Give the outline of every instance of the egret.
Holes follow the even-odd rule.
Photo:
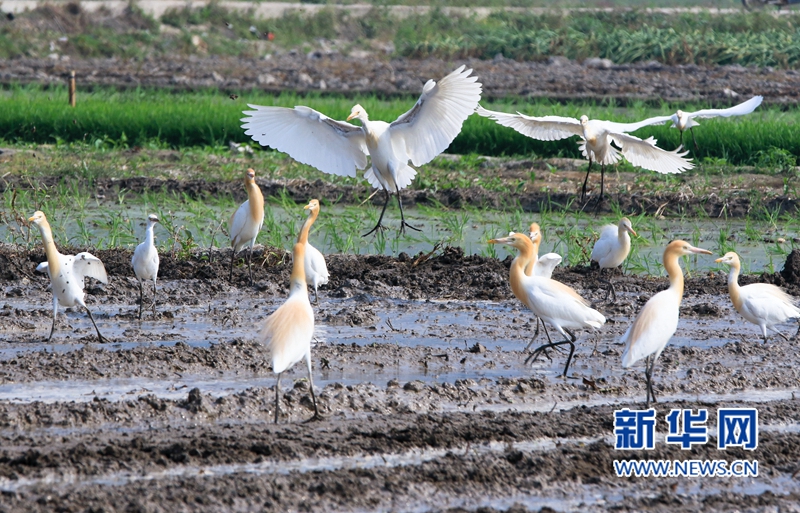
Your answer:
[[[787,337],[777,330],[774,326],[795,318],[800,318],[800,310],[795,306],[791,297],[778,287],[772,284],[756,283],[739,287],[738,278],[741,268],[740,260],[736,252],[729,252],[715,261],[730,266],[728,281],[729,294],[734,308],[748,321],[760,327],[765,344],[767,340],[767,330],[773,331],[788,341]]]
[[[677,128],[680,132],[680,144],[683,145],[682,141],[683,133],[688,129],[691,134],[696,151],[698,147],[693,131],[693,126],[700,126],[694,119],[699,118],[727,117],[745,115],[752,113],[763,101],[763,96],[755,96],[744,102],[732,107],[724,109],[705,109],[693,112],[686,112],[678,109],[674,114],[667,116],[661,116],[647,119],[642,122],[648,125],[652,125],[663,124],[671,120],[673,128]]]
[[[539,257],[538,250],[542,240],[541,230],[539,224],[534,222],[530,226],[530,232],[529,236],[534,246],[532,260],[528,262],[525,268],[525,274],[528,276],[538,276],[547,278],[551,278],[554,268],[561,263],[562,257],[555,253],[548,253]],[[526,352],[538,337],[540,321],[546,333],[547,328],[538,316],[535,316],[536,328],[531,341],[525,349]]]
[[[264,201],[262,193],[255,181],[255,173],[254,169],[248,169],[245,176],[245,188],[249,199],[241,204],[231,217],[229,223],[229,233],[233,250],[231,258],[229,281],[232,281],[233,266],[236,254],[249,243],[248,269],[251,285],[253,282],[253,278],[251,266],[253,247],[258,234],[263,226],[264,218]]]
[[[580,150],[589,161],[586,177],[583,184],[581,195],[581,202],[585,199],[587,182],[593,161],[601,165],[601,185],[600,202],[604,196],[604,166],[616,164],[620,159],[620,153],[633,165],[664,174],[675,174],[693,168],[694,164],[683,157],[689,152],[680,152],[680,148],[672,151],[664,150],[656,146],[656,141],[653,137],[643,140],[627,133],[656,122],[619,123],[600,120],[590,120],[585,114],[579,119],[556,116],[532,117],[520,113],[512,114],[487,110],[480,106],[476,109],[478,114],[495,120],[498,124],[512,128],[522,134],[535,139],[546,141],[562,140],[576,135],[581,137]],[[612,146],[612,142],[619,146],[619,150]]]
[[[602,274],[602,269],[613,269],[619,267],[629,255],[631,247],[631,243],[630,234],[637,235],[632,226],[631,222],[628,218],[623,217],[616,226],[612,224],[605,225],[601,230],[601,234],[594,246],[591,255],[591,260],[598,263]],[[616,301],[616,293],[611,278],[607,281],[608,287],[604,301],[608,299],[609,294],[613,295],[613,300]]]
[[[36,270],[47,271],[50,278],[54,297],[53,304],[53,321],[48,341],[52,339],[58,312],[59,305],[67,308],[79,305],[85,309],[97,333],[99,342],[104,343],[105,339],[101,334],[90,311],[84,301],[84,281],[87,276],[98,280],[103,283],[108,283],[108,278],[103,263],[95,256],[87,252],[82,252],[76,255],[64,255],[58,252],[54,242],[51,228],[44,213],[37,210],[28,220],[37,226],[42,238],[47,259],[47,265],[40,264]]]
[[[308,216],[301,229],[299,241],[305,245],[304,270],[306,283],[314,288],[315,296],[315,303],[318,303],[318,286],[327,284],[329,279],[329,274],[323,254],[308,242],[309,230],[318,217],[320,209],[320,205],[318,199],[313,199],[303,208],[308,211]]]
[[[646,358],[645,376],[646,378],[647,408],[651,399],[656,402],[652,382],[654,365],[666,345],[677,329],[680,309],[684,288],[684,277],[678,262],[680,256],[695,254],[712,254],[709,250],[694,247],[682,240],[675,240],[666,247],[663,256],[663,263],[669,277],[670,284],[669,288],[656,294],[648,300],[620,341],[626,345],[622,355],[622,364],[624,368],[629,368],[642,358]]]
[[[360,127],[346,122],[334,120],[317,111],[305,106],[289,108],[249,105],[253,110],[244,112],[248,117],[242,118],[245,133],[262,145],[269,146],[286,153],[299,162],[312,166],[326,173],[355,177],[357,169],[364,169],[367,165],[367,154],[371,157],[371,168],[363,175],[374,188],[382,188],[385,193],[385,201],[377,225],[364,236],[383,228],[382,222],[391,194],[396,194],[401,216],[400,233],[404,233],[406,227],[417,230],[405,221],[399,191],[412,183],[417,171],[407,163],[419,166],[427,163],[447,148],[460,131],[463,123],[474,111],[480,99],[481,85],[470,69],[461,66],[438,82],[430,80],[424,85],[421,96],[413,107],[391,123],[370,120],[362,105],[353,106],[347,121],[357,118],[361,123]]]
[[[267,317],[260,332],[259,341],[266,345],[271,354],[273,372],[277,374],[275,406],[275,423],[278,422],[279,412],[280,380],[282,373],[304,358],[307,365],[311,394],[315,412],[312,420],[320,420],[320,416],[315,395],[311,366],[311,342],[314,331],[314,314],[309,300],[304,267],[305,244],[299,240],[293,247],[293,261],[289,297],[277,310]]]
[[[526,362],[534,360],[547,349],[566,344],[570,344],[570,352],[563,373],[565,378],[575,350],[576,335],[570,329],[599,328],[607,321],[602,314],[590,307],[587,301],[571,288],[557,281],[545,277],[525,275],[525,268],[534,256],[534,243],[525,235],[512,233],[507,238],[491,239],[488,243],[509,245],[519,250],[519,254],[511,264],[509,280],[514,295],[544,322],[550,323],[564,336],[564,340],[553,343],[548,334],[548,343],[536,349]]]
[[[153,290],[153,300],[152,307],[154,317],[156,309],[156,284],[159,265],[159,256],[154,241],[154,225],[160,221],[155,214],[148,215],[148,222],[144,241],[137,246],[134,252],[131,262],[135,274],[139,282],[140,293],[139,312],[139,319],[142,319],[143,303],[143,282],[152,280],[154,285]]]

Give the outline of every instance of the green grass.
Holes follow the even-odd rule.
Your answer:
[[[256,91],[241,91],[236,101],[220,91],[180,92],[145,89],[121,91],[99,88],[90,92],[79,91],[77,108],[70,108],[66,101],[66,89],[62,87],[19,86],[0,91],[4,108],[0,110],[0,141],[16,144],[55,144],[84,143],[99,148],[182,148],[224,147],[231,141],[255,144],[244,135],[240,120],[247,103],[290,107],[299,104],[309,105],[334,118],[345,119],[354,103],[360,102],[374,119],[394,119],[412,105],[415,98],[381,99],[373,95],[355,98],[287,93],[276,96]],[[796,129],[800,116],[798,108],[760,107],[754,114],[736,118],[703,120],[700,127],[695,129],[699,150],[692,153],[696,160],[737,165],[756,165],[779,172],[792,171],[800,152],[800,135]],[[466,155],[532,155],[540,157],[560,157],[581,158],[575,138],[551,142],[533,140],[474,114],[467,120],[448,152]],[[579,117],[582,113],[594,118],[630,121],[673,112],[679,106],[666,104],[656,107],[641,103],[622,108],[612,103],[599,104],[584,102],[561,104],[543,100],[508,100],[501,102],[484,104],[487,108],[511,112],[518,111],[532,115],[557,115]],[[655,136],[661,148],[672,149],[678,146],[678,131],[666,126],[644,128],[635,133],[640,137]],[[691,110],[705,105],[681,104],[680,108]],[[474,177],[463,175],[464,186]]]

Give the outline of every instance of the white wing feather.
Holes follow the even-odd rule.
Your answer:
[[[574,118],[555,116],[534,117],[525,115],[520,113],[512,114],[487,110],[479,105],[476,111],[479,115],[493,119],[500,125],[509,127],[526,136],[543,141],[552,141],[564,139],[577,135],[582,137],[583,133],[580,121]]]
[[[98,280],[104,283],[108,284],[108,276],[101,260],[88,252],[83,252],[74,256],[73,267],[73,273],[79,280],[83,281],[85,277],[90,277]]]
[[[744,102],[732,107],[724,109],[705,109],[690,113],[685,113],[691,118],[703,118],[736,116],[750,114],[763,102],[763,96],[754,96],[754,97]]]
[[[792,298],[778,287],[768,284],[751,284],[741,288],[740,292],[742,300],[742,315],[750,321],[759,324],[754,320],[762,320],[769,327],[782,323],[790,319],[800,317],[800,310],[793,303]]]
[[[399,138],[404,141],[406,153],[414,165],[423,165],[445,150],[461,130],[463,123],[474,111],[480,99],[481,85],[477,80],[477,76],[469,76],[472,71],[463,65],[438,82],[430,80],[424,85],[422,94],[415,105],[391,124],[389,128],[392,139]]]
[[[548,253],[539,257],[533,269],[533,273],[535,276],[539,276],[547,278],[551,278],[553,270],[562,262],[562,257],[555,253]]]
[[[643,140],[628,134],[613,133],[609,135],[621,149],[623,155],[633,165],[664,174],[675,174],[694,168],[694,163],[682,157],[689,151],[679,152],[681,148],[671,151],[664,150],[656,146],[656,141],[653,137]]]
[[[600,236],[593,248],[591,255],[591,260],[594,261],[599,262],[612,251],[615,242],[618,238],[618,226],[609,224],[602,227]]]
[[[356,176],[356,169],[363,169],[367,164],[367,151],[365,137],[362,128],[343,121],[336,121],[313,109],[303,106],[290,108],[248,105],[255,110],[242,112],[249,117],[242,118],[245,134],[250,136],[261,145],[269,146],[286,153],[299,162],[312,166],[326,173],[345,176]]]
[[[679,303],[674,293],[668,289],[657,294],[648,300],[620,341],[626,345],[622,355],[622,363],[625,368],[630,367],[643,358],[655,353],[659,355],[677,329],[679,317]]]

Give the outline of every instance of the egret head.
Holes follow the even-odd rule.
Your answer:
[[[254,169],[250,168],[246,171],[245,181],[249,184],[250,183],[254,183],[255,179],[255,173]]]
[[[738,255],[734,252],[728,252],[722,257],[715,260],[718,263],[729,265],[733,267],[740,268],[740,261]]]
[[[362,120],[367,119],[367,114],[363,107],[359,104],[352,107],[350,115],[346,118],[347,122],[355,118],[358,118]]]
[[[580,118],[580,123],[582,126],[586,126],[588,124],[589,120],[588,116],[584,115],[583,114]]]
[[[530,225],[530,232],[529,236],[532,241],[537,242],[537,238],[539,243],[540,241],[541,243],[541,236],[542,238],[540,226],[535,222]]]
[[[665,250],[665,258],[668,253],[676,253],[680,256],[695,254],[706,254],[710,255],[714,253],[705,249],[694,247],[687,242],[682,240],[675,240],[670,243]]]
[[[41,226],[42,224],[47,222],[46,219],[45,214],[41,211],[37,211],[27,220],[38,226]]]
[[[677,117],[680,118],[684,117],[684,112],[682,110],[678,109],[676,112]]]
[[[626,217],[625,217],[620,220],[619,224],[619,228],[626,231],[635,236],[637,235],[637,234],[632,227],[632,224],[630,220]]]
[[[495,239],[490,239],[487,243],[494,244],[502,244],[514,247],[521,250],[526,247],[532,247],[533,243],[531,242],[530,238],[521,233],[510,232],[508,237],[501,238]]]
[[[308,204],[304,207],[304,209],[309,211],[309,214],[311,214],[319,211],[320,205],[318,200],[316,199],[311,199]]]
[[[150,214],[148,217],[148,222],[151,223],[158,223],[159,221],[158,217],[154,214]]]

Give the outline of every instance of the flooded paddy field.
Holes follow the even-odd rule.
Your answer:
[[[280,424],[273,425],[275,380],[266,350],[255,341],[260,321],[284,300],[290,263],[276,258],[256,267],[252,287],[244,267],[237,266],[233,284],[227,282],[227,251],[181,261],[163,257],[156,310],[138,321],[138,286],[128,267],[129,250],[100,251],[111,278],[108,285],[89,283],[87,301],[108,343],[100,345],[84,312],[61,313],[52,342],[45,342],[53,314],[47,280],[32,271],[41,255],[12,245],[1,247],[5,273],[0,288],[0,509],[11,511],[197,511],[215,509],[234,511],[461,511],[615,509],[626,511],[792,510],[800,498],[798,479],[800,452],[797,390],[800,379],[796,323],[779,326],[790,340],[773,337],[767,343],[731,309],[723,274],[703,270],[688,278],[679,329],[657,363],[655,374],[659,417],[674,408],[708,408],[710,426],[716,426],[717,407],[758,407],[760,428],[758,449],[717,451],[713,428],[710,442],[687,451],[658,442],[654,451],[616,451],[613,447],[614,409],[644,409],[643,364],[622,370],[620,337],[644,300],[667,285],[664,278],[616,275],[618,300],[603,303],[605,292],[595,270],[579,267],[557,269],[554,277],[572,285],[609,319],[601,330],[581,333],[568,378],[560,377],[566,355],[555,351],[529,366],[524,363],[534,327],[533,317],[511,294],[507,284],[507,261],[446,249],[415,265],[413,257],[330,255],[328,264],[333,278],[314,307],[318,328],[313,354],[315,385],[324,420],[304,423],[313,414],[305,369],[299,364],[284,375]],[[759,460],[758,478],[617,478],[612,461],[628,458]],[[778,282],[797,294],[795,253],[783,273],[745,278]]]

